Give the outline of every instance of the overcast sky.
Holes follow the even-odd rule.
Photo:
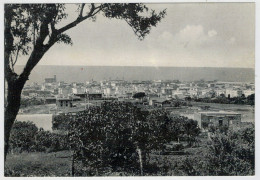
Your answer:
[[[96,22],[86,21],[67,32],[71,37],[73,41],[73,45],[56,44],[48,51],[39,64],[42,65],[51,65],[114,66],[157,66],[198,67],[245,67],[254,68],[255,20],[255,9],[253,3],[177,3],[173,4],[150,4],[147,6],[158,11],[167,8],[167,15],[151,32],[143,41],[138,40],[129,26],[123,20],[111,20],[104,18],[101,14],[97,16]],[[71,5],[67,7],[69,14],[68,19],[63,23],[65,24],[73,20],[77,14],[75,5]],[[24,64],[26,58],[22,58],[17,64]]]

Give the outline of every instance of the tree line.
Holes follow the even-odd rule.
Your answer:
[[[251,105],[251,106],[255,105],[255,94],[250,95],[246,97],[244,95],[236,97],[232,97],[228,96],[227,98],[224,94],[221,95],[216,97],[208,98],[210,97],[200,98],[191,98],[189,97],[184,100],[190,101],[201,102],[208,103],[212,103],[229,104],[234,104],[247,105]]]

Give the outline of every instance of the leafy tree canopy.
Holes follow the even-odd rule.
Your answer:
[[[140,99],[146,96],[147,95],[143,92],[139,92],[135,94],[134,93],[133,98],[137,98]]]
[[[10,142],[12,149],[19,148],[21,149],[19,150],[24,150],[29,151],[30,148],[34,140],[34,136],[38,130],[37,126],[31,122],[23,122],[17,121],[14,125],[12,129],[10,138]]]
[[[5,62],[13,68],[18,59],[18,55],[28,55],[36,46],[43,45],[47,49],[51,47],[55,42],[59,43],[72,44],[72,39],[64,32],[87,19],[95,20],[97,14],[101,14],[105,17],[112,19],[120,19],[125,21],[133,30],[136,36],[141,40],[148,34],[153,26],[156,26],[165,15],[167,11],[163,10],[157,14],[154,10],[150,10],[146,5],[139,3],[123,3],[110,4],[106,3],[102,4],[77,4],[77,10],[78,16],[74,21],[58,29],[57,26],[63,19],[67,18],[68,14],[66,11],[66,4],[5,4],[5,47],[9,50],[11,57]]]

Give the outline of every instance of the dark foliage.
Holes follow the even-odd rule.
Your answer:
[[[222,176],[232,176],[237,175],[241,176],[254,175],[255,171],[255,162],[254,129],[253,125],[245,129],[242,129],[236,132],[230,131],[226,134],[217,131],[211,136],[211,140],[207,143],[209,144],[204,158],[199,160],[194,157],[188,157],[183,163],[182,170],[189,175],[199,175]]]
[[[232,98],[223,96],[223,95],[213,98],[205,97],[207,98],[198,98],[192,99],[197,102],[212,103],[229,104],[235,104],[250,105],[254,105],[255,103],[255,94],[252,94],[247,97],[243,96],[239,97],[234,97]]]
[[[35,135],[38,131],[38,128],[31,122],[21,122],[17,121],[19,122],[15,122],[11,132],[10,139],[10,148],[14,150],[15,149],[21,152],[24,151],[31,151],[32,146],[34,143],[34,139]]]
[[[135,98],[140,99],[146,96],[147,95],[143,92],[139,92],[135,94],[134,93],[133,98]]]
[[[68,116],[64,114],[59,114],[61,115],[55,115],[52,121],[52,129],[54,130],[58,130],[67,131],[69,127],[69,122],[71,121],[72,117],[73,116]]]
[[[32,149],[37,152],[54,152],[64,150],[68,150],[69,148],[67,135],[64,135],[52,133],[48,131],[45,131],[41,130],[40,132],[39,130],[35,136],[35,140],[34,145]]]
[[[19,121],[14,123],[14,126],[11,133],[10,140],[10,150],[12,151],[21,152],[25,151],[30,152],[49,152],[56,151],[65,150],[69,149],[68,143],[68,139],[67,135],[57,134],[42,130],[41,127],[38,131],[38,128],[31,122],[19,122]]]
[[[146,168],[150,167],[149,162],[149,156],[152,151],[161,151],[165,148],[163,145],[186,135],[186,138],[189,144],[194,141],[200,131],[195,121],[183,117],[177,118],[170,118],[164,110],[143,111],[139,108],[130,103],[106,102],[100,107],[92,107],[84,111],[71,116],[69,131],[70,146],[74,151],[76,156],[76,160],[82,162],[84,167],[88,167],[88,175],[100,175],[101,171],[106,167],[112,169],[113,172],[122,171],[130,173],[139,174],[141,169],[138,151],[141,152],[141,157],[143,165],[143,171],[146,172]]]
[[[25,107],[37,105],[43,105],[44,104],[44,100],[35,98],[31,98],[29,99],[21,99],[21,107]]]

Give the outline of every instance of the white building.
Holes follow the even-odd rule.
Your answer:
[[[84,87],[76,87],[72,88],[72,93],[75,94],[82,94],[86,92],[86,88]]]
[[[72,94],[72,88],[70,87],[62,87],[64,88],[59,88],[58,90],[58,94],[64,95],[62,96],[64,97],[68,96],[71,92]]]
[[[233,97],[237,97],[238,95],[238,91],[236,90],[230,89],[226,89],[225,96],[228,97],[230,96],[232,98]]]
[[[245,96],[246,97],[250,95],[255,93],[255,91],[251,90],[244,90],[243,93]]]

